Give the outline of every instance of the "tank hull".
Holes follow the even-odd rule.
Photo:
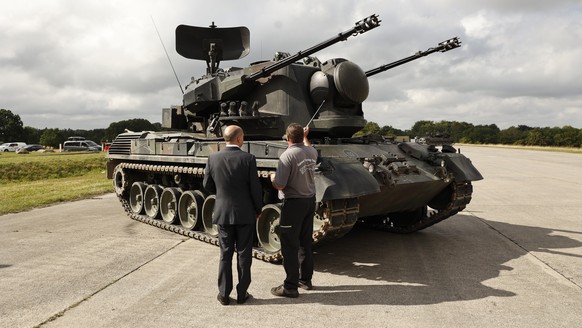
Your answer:
[[[342,237],[358,223],[374,228],[395,232],[410,232],[426,228],[461,211],[470,202],[472,190],[471,182],[482,178],[467,158],[460,154],[441,152],[432,146],[407,143],[396,143],[358,139],[352,139],[334,144],[314,144],[319,154],[315,178],[317,210],[314,219],[313,240],[317,244]],[[148,224],[217,245],[216,229],[211,223],[214,198],[202,186],[204,168],[209,155],[224,148],[225,142],[218,140],[204,140],[191,133],[122,133],[112,144],[108,152],[107,175],[113,182],[115,190],[129,217]],[[265,206],[257,222],[257,236],[254,253],[255,258],[276,263],[281,260],[278,226],[280,207],[277,191],[270,185],[269,174],[276,171],[278,158],[288,145],[283,141],[247,141],[241,148],[257,157],[257,173],[261,181]]]

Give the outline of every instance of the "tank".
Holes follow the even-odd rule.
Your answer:
[[[256,155],[258,174],[262,185],[264,206],[256,224],[256,238],[253,257],[269,262],[278,262],[282,259],[279,238],[280,201],[268,175],[276,170],[278,159],[287,146],[283,138],[287,124],[294,122],[310,127],[310,140],[319,153],[315,178],[317,203],[313,229],[313,241],[316,246],[342,237],[358,224],[391,232],[408,233],[426,228],[463,210],[470,201],[473,190],[471,182],[483,178],[468,158],[459,153],[449,144],[441,147],[411,142],[394,142],[377,135],[352,137],[366,125],[362,106],[369,93],[368,77],[434,52],[442,52],[461,46],[457,38],[445,41],[436,47],[366,72],[358,64],[343,58],[333,58],[322,62],[312,55],[318,51],[376,28],[381,22],[376,14],[357,22],[351,28],[294,55],[277,51],[273,59],[253,63],[245,67],[220,68],[220,62],[242,58],[249,53],[250,33],[246,27],[200,27],[181,25],[176,28],[176,51],[185,58],[207,61],[205,75],[193,78],[185,88],[181,105],[162,109],[162,132],[143,131],[122,133],[111,143],[107,156],[107,177],[111,179],[118,198],[130,218],[218,246],[217,228],[211,223],[215,197],[203,188],[204,168],[209,155],[226,147],[221,135],[227,125],[240,125],[245,131],[243,150]]]

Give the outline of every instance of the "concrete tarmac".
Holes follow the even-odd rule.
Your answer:
[[[246,305],[221,306],[216,300],[219,248],[128,219],[113,194],[0,217],[0,327],[363,327],[579,327],[582,322],[582,166],[582,155],[511,149],[461,146],[461,151],[470,158],[486,179],[474,183],[473,199],[466,210],[443,222],[415,234],[399,235],[358,228],[341,239],[316,249],[315,260],[314,291],[301,291],[298,299],[278,298],[270,294],[270,289],[284,280],[284,267],[253,260],[251,298]]]

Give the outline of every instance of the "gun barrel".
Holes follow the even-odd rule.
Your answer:
[[[454,37],[438,44],[437,47],[427,49],[426,51],[420,51],[411,56],[407,57],[385,65],[370,70],[365,72],[366,76],[369,77],[374,75],[396,67],[409,62],[436,52],[444,52],[460,47],[461,43],[458,37]]]
[[[289,56],[266,67],[257,72],[245,77],[243,81],[248,82],[254,81],[260,78],[268,76],[274,72],[314,53],[341,41],[345,41],[349,37],[364,33],[379,26],[381,21],[378,19],[378,15],[374,14],[366,18],[355,23],[354,27],[331,38],[308,49],[301,51],[294,55]]]

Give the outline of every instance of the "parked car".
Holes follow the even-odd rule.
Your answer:
[[[44,146],[43,146],[39,144],[30,144],[20,148],[19,151],[25,150],[29,152],[41,150],[43,150],[45,149]]]
[[[1,145],[0,146],[0,151],[5,152],[14,152],[18,149],[27,145],[23,142],[12,142],[10,143],[5,143]]]
[[[87,140],[80,140],[72,141],[68,140],[70,141],[65,141],[63,145],[63,150],[66,151],[100,151],[102,150],[101,146],[94,142],[95,141]]]

